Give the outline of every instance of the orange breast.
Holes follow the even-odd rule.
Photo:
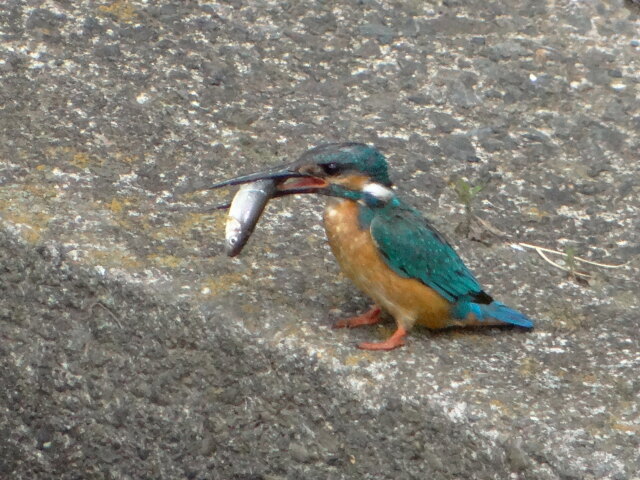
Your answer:
[[[442,328],[449,325],[450,303],[436,292],[419,281],[401,277],[388,267],[378,252],[369,231],[360,229],[358,221],[358,207],[355,202],[347,200],[334,200],[326,209],[324,217],[325,228],[331,248],[344,274],[359,288],[393,316],[400,325],[409,330],[416,322],[430,328]]]

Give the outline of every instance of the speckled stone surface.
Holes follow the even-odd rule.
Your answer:
[[[0,478],[189,479],[640,479],[640,164],[640,6],[632,1],[480,1],[240,2],[8,0],[0,12]],[[399,191],[446,233],[493,296],[537,319],[534,332],[491,329],[434,333],[416,328],[404,348],[386,354],[358,351],[354,343],[384,338],[392,325],[348,331],[331,330],[332,321],[367,308],[367,301],[338,272],[320,226],[321,198],[292,198],[273,201],[241,257],[230,259],[223,254],[224,213],[204,211],[233,193],[197,191],[211,182],[290,159],[319,142],[345,140],[376,144],[388,156]],[[616,269],[578,265],[592,275],[586,286],[516,243],[526,242],[625,267]],[[500,237],[475,223],[468,236],[460,235],[466,214],[452,184],[461,179],[484,188],[473,201],[473,212]]]

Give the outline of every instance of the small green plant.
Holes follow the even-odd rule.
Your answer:
[[[471,231],[471,224],[474,217],[473,208],[474,200],[478,194],[485,188],[484,184],[473,186],[470,183],[463,179],[459,178],[452,184],[458,196],[458,200],[464,205],[465,211],[465,219],[460,223],[456,229],[457,232],[460,233],[466,237],[468,237]]]
[[[485,188],[485,185],[479,185],[473,186],[464,179],[459,179],[455,182],[454,187],[458,195],[459,200],[466,207],[464,208],[471,213],[473,201],[477,194]]]
[[[565,249],[565,258],[564,260],[569,278],[575,279],[576,275],[576,271],[575,248],[571,246],[567,246]]]
[[[564,251],[565,256],[564,261],[567,273],[567,277],[571,280],[579,284],[584,286],[589,284],[587,279],[590,275],[585,272],[578,271],[577,268],[576,251],[575,247],[571,246],[567,246]]]

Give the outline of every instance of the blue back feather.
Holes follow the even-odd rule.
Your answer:
[[[394,201],[379,209],[362,208],[374,210],[374,214],[363,212],[360,219],[370,217],[370,229],[373,239],[390,268],[403,277],[417,279],[436,291],[452,303],[464,298],[472,298],[483,291],[480,285],[449,243],[437,232],[419,212],[403,203],[396,197]]]
[[[359,219],[362,228],[369,227],[374,241],[387,265],[400,276],[418,280],[436,291],[453,304],[451,314],[453,318],[463,320],[471,314],[480,322],[494,320],[527,328],[533,327],[533,322],[521,313],[495,301],[483,291],[479,283],[452,247],[429,223],[420,213],[396,197],[382,208],[372,207],[370,202],[362,206]]]

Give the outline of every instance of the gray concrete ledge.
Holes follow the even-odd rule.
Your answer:
[[[108,3],[7,1],[0,10],[0,452],[0,478],[381,479],[640,479],[640,335],[640,194],[640,36],[639,8],[632,2],[342,2],[148,2],[119,0]],[[319,198],[295,198],[273,201],[241,257],[229,260],[222,252],[224,214],[202,210],[230,196],[228,192],[196,192],[210,182],[295,157],[311,145],[340,139],[374,143],[388,156],[398,189],[450,238],[490,293],[538,320],[534,332],[499,329],[430,332],[416,328],[404,349],[381,354],[356,350],[355,343],[389,335],[391,325],[347,331],[331,330],[332,321],[365,309],[368,303],[339,273],[322,234]],[[589,284],[576,281],[516,243],[528,242],[621,267],[615,270],[587,264]],[[489,224],[461,236],[465,210],[451,184],[458,179],[485,187],[472,204],[476,216]]]

